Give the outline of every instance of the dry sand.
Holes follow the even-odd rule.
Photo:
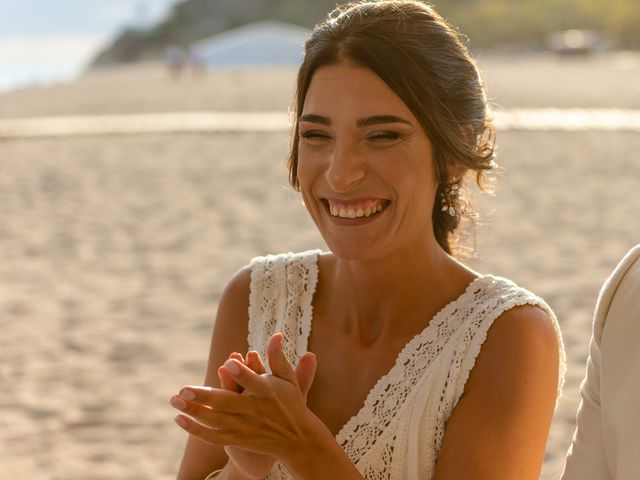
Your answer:
[[[68,480],[173,479],[185,437],[173,423],[168,398],[183,384],[201,382],[217,300],[228,277],[254,255],[324,246],[295,194],[287,186],[284,160],[288,143],[287,133],[150,135],[1,141],[0,151],[0,326],[0,478]],[[499,134],[500,162],[508,169],[497,197],[480,197],[486,225],[478,231],[477,257],[470,262],[478,270],[506,276],[546,298],[559,317],[567,349],[568,367],[566,388],[553,423],[541,479],[557,479],[571,437],[597,290],[615,263],[640,237],[638,188],[640,175],[640,134],[627,132],[504,132]],[[287,109],[293,77],[290,70],[215,73],[197,82],[170,83],[156,65],[89,76],[75,84],[35,89],[0,95],[0,117],[15,117],[54,114],[118,113],[209,109],[246,110]],[[619,88],[590,90],[580,80],[548,83],[549,97],[540,89],[530,96],[521,81],[538,84],[533,73],[547,70],[553,59],[535,57],[525,61],[496,57],[485,61],[487,78],[495,78],[492,95],[505,106],[640,106],[640,92],[634,91],[640,67]],[[591,60],[573,62],[569,69],[607,77]],[[574,101],[557,105],[558,88]]]

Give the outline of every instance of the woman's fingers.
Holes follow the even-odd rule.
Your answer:
[[[299,387],[306,401],[307,395],[314,380],[317,364],[315,355],[309,352],[305,353],[299,360],[294,370],[283,352],[283,337],[280,332],[271,337],[267,351],[269,362],[274,376],[288,381]],[[256,374],[262,376],[266,374],[266,369],[258,351],[248,351],[245,357],[236,352],[230,354],[228,361],[218,369],[218,375],[222,389],[241,393],[246,387],[238,382],[241,377],[245,377],[245,382],[252,380],[247,371],[231,360],[235,360],[246,367]],[[238,367],[237,373],[230,372],[234,367]],[[256,382],[250,382],[256,386]],[[254,388],[253,394],[257,393]]]
[[[238,434],[229,429],[215,428],[210,428],[187,416],[183,415],[179,415],[175,417],[175,422],[188,433],[199,438],[200,439],[205,442],[214,445],[222,445],[226,446],[238,444],[237,443]]]
[[[265,374],[266,370],[263,362],[258,352],[254,351],[249,351],[246,356],[246,365],[259,375]]]
[[[174,418],[175,422],[189,434],[197,437],[206,443],[228,447],[238,447],[249,452],[264,455],[270,455],[266,451],[273,450],[273,446],[278,444],[271,437],[267,431],[267,435],[257,434],[238,427],[233,420],[229,422],[230,427],[211,428],[198,422],[194,419],[184,415],[179,415]],[[265,460],[271,467],[275,461],[275,458],[272,457]]]
[[[236,383],[246,391],[251,394],[260,397],[268,396],[269,392],[269,389],[265,382],[263,377],[255,372],[245,364],[233,359],[228,359],[221,368],[225,370]]]
[[[310,352],[306,352],[299,360],[295,370],[295,374],[297,378],[299,386],[305,400],[306,401],[308,393],[310,389],[314,379],[317,367],[317,361],[315,355]]]
[[[282,379],[286,380],[295,385],[298,386],[298,382],[295,371],[286,357],[283,351],[283,337],[282,333],[276,333],[270,338],[267,350],[268,361],[273,375]]]
[[[221,388],[226,390],[235,392],[240,393],[242,392],[242,387],[240,387],[230,375],[223,366],[219,367],[217,372],[220,383]]]
[[[179,395],[175,395],[171,400],[171,405],[182,413],[175,418],[176,423],[188,432],[210,443],[236,446],[240,444],[232,442],[231,437],[251,443],[258,437],[262,438],[271,436],[283,430],[279,422],[270,417],[269,413],[274,413],[273,404],[268,400],[259,399],[251,396],[208,387],[196,387],[190,386],[182,389]]]
[[[246,364],[246,362],[242,355],[243,354],[241,354],[237,352],[234,352],[230,354],[229,358],[234,359]]]
[[[264,366],[257,352],[252,352],[248,352],[246,359],[238,352],[234,352],[229,355],[229,359],[234,359],[249,366],[254,371],[259,374],[265,373]],[[221,367],[217,371],[220,382],[221,388],[232,391],[238,392],[242,392],[243,388],[235,382],[225,369]],[[253,353],[255,356],[250,356]],[[257,361],[255,357],[257,355]]]
[[[206,415],[223,411],[223,412],[236,413],[246,412],[250,405],[249,398],[236,392],[208,387],[196,386],[189,386],[182,389],[179,395],[175,395],[171,400],[171,405],[180,410],[190,414],[196,414],[202,418]]]

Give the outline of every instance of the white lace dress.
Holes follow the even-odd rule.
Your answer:
[[[506,279],[485,274],[472,281],[463,294],[440,310],[421,333],[417,334],[401,351],[392,369],[379,380],[369,393],[361,410],[346,423],[335,438],[365,479],[416,480],[432,479],[441,446],[445,424],[461,395],[491,323],[504,312],[515,306],[529,304],[539,306],[549,313],[555,324],[561,348],[561,380],[564,374],[564,353],[555,315],[542,299]],[[251,263],[251,277],[248,344],[250,348],[259,352],[266,359],[266,343],[274,332],[284,332],[284,352],[294,365],[307,350],[308,340],[312,326],[312,301],[318,278],[317,261],[319,250],[254,258]],[[292,478],[284,466],[277,464],[267,479],[283,480]]]

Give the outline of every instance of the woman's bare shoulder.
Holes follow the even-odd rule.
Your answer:
[[[531,384],[536,383],[540,386],[546,385],[549,390],[555,392],[558,379],[559,349],[559,341],[554,321],[548,312],[538,306],[530,305],[522,305],[507,310],[495,320],[490,328],[469,380],[471,389],[476,385],[490,385],[494,395],[512,396],[515,390],[524,387],[523,383]]]
[[[251,280],[251,266],[245,266],[239,270],[231,277],[223,291],[218,306],[213,332],[206,378],[206,385],[218,386],[217,368],[223,364],[232,352],[246,354],[248,347],[247,337],[249,316],[248,311]]]
[[[237,313],[242,313],[248,317],[248,309],[251,281],[251,265],[246,265],[232,275],[227,283],[223,291],[219,304],[218,317],[221,313],[220,308],[225,310],[233,311]]]
[[[539,306],[528,304],[514,307],[506,311],[497,317],[490,329],[493,337],[497,337],[496,342],[500,340],[506,344],[516,342],[520,345],[523,341],[528,344],[539,341],[547,342],[551,344],[557,344],[556,332],[553,320],[548,312]]]
[[[538,478],[556,398],[559,372],[559,345],[553,319],[544,309],[525,304],[506,311],[493,322],[465,386],[465,390],[447,423],[441,454],[438,463],[438,478],[475,478],[479,479]]]

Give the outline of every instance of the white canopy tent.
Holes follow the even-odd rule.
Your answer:
[[[191,47],[191,54],[203,67],[210,68],[236,66],[276,65],[290,65],[297,66],[302,62],[304,44],[310,32],[304,28],[285,23],[273,21],[265,21],[247,25],[225,32],[216,35],[198,42]]]

